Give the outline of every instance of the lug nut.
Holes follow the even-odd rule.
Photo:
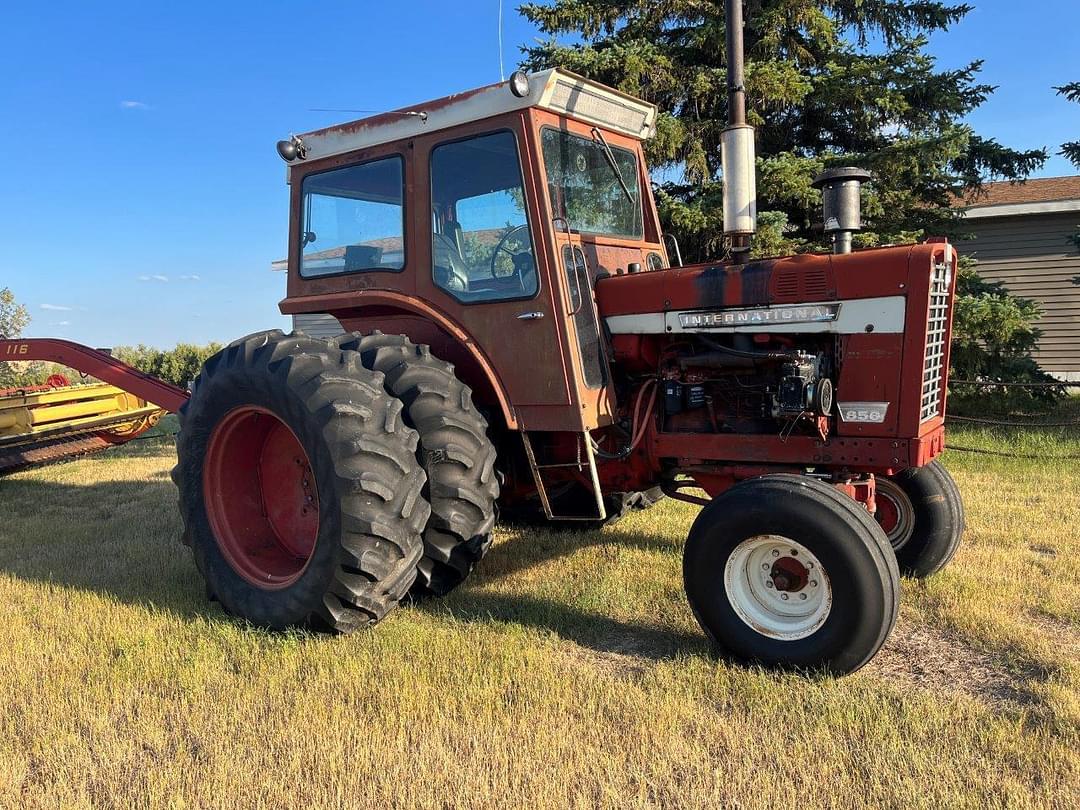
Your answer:
[[[800,599],[802,600],[806,600],[807,598],[807,594],[803,593],[800,593]]]
[[[778,557],[780,553],[779,552],[779,551],[774,549],[772,552],[772,556],[774,557]]]
[[[767,571],[771,568],[770,567],[767,563],[763,563],[765,564],[762,564],[762,569],[766,571]]]
[[[765,587],[770,589],[774,587],[772,581],[766,578],[765,583]]]
[[[781,593],[781,599],[786,601],[789,598],[787,593]]]
[[[817,587],[818,583],[816,580],[811,580],[809,584],[810,584],[811,587]]]
[[[791,549],[790,551],[790,555],[792,556],[796,556],[798,555],[798,551],[794,549]]]

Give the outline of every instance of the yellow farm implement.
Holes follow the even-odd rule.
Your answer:
[[[104,383],[65,386],[66,380],[58,379],[48,385],[0,391],[0,474],[27,466],[96,451],[127,441],[156,424],[165,410],[117,387]]]

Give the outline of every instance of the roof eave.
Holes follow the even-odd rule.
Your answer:
[[[1066,213],[1080,211],[1080,199],[1068,199],[1066,200],[1012,203],[983,206],[971,206],[964,210],[963,215],[965,219],[976,219],[1008,217],[1039,214]]]

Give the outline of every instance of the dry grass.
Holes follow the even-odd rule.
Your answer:
[[[169,444],[162,440],[0,480],[0,807],[427,807],[764,806],[1074,807],[1080,797],[1080,606],[1076,585],[1080,548],[1080,475],[1073,462],[1028,462],[953,454],[946,460],[966,495],[970,529],[954,565],[927,583],[905,581],[902,620],[888,647],[869,668],[845,680],[813,680],[742,669],[711,658],[680,591],[680,547],[695,511],[672,501],[601,532],[504,531],[479,573],[449,599],[400,610],[374,631],[344,638],[271,634],[244,628],[207,603],[186,550],[179,546]],[[1053,438],[1020,441],[1056,452],[1079,452],[1080,446]],[[962,443],[1003,448],[1010,440],[969,431]]]

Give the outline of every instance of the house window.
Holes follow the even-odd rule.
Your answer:
[[[531,236],[525,209],[522,177],[515,138],[511,132],[502,131],[440,145],[432,150],[430,167],[432,191],[432,273],[438,286],[462,302],[482,302],[531,297],[537,293],[539,285]]]
[[[403,161],[399,155],[306,176],[302,185],[303,209],[300,274],[305,278],[362,271],[401,271],[405,265],[404,246]]]

